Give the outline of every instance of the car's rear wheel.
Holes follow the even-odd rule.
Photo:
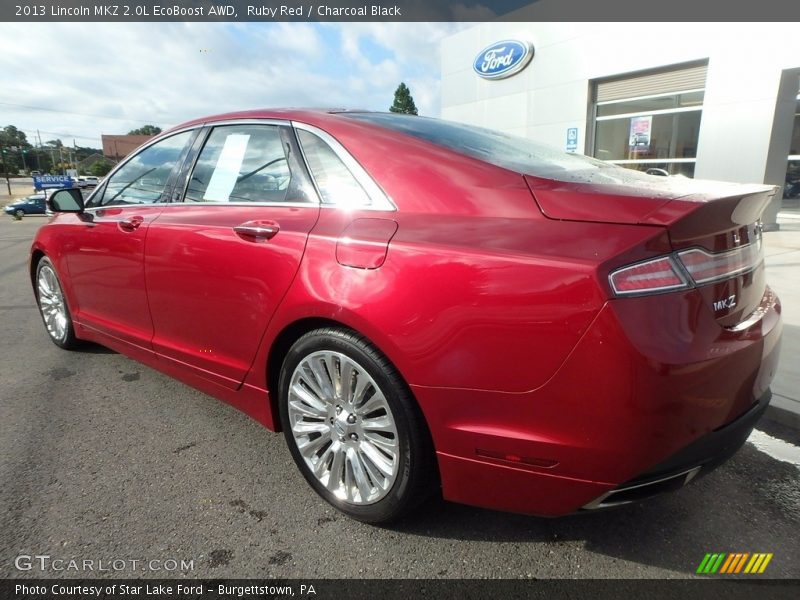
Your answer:
[[[280,412],[286,440],[295,461],[305,478],[317,493],[342,512],[363,522],[378,523],[395,520],[417,505],[433,489],[434,458],[428,432],[418,406],[397,371],[379,351],[363,337],[345,329],[325,328],[307,333],[292,346],[284,361],[279,384]]]
[[[36,296],[42,318],[51,340],[57,345],[65,349],[73,349],[80,343],[75,336],[73,324],[71,317],[61,285],[53,264],[47,257],[42,257],[39,262],[36,269]]]

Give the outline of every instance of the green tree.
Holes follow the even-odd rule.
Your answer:
[[[77,161],[81,161],[85,159],[94,154],[102,154],[102,150],[98,148],[87,147],[81,146],[77,146],[73,148],[75,154],[75,158]]]
[[[0,142],[0,177],[5,177],[7,173],[12,176],[17,175],[21,165],[21,163],[17,158],[16,153],[11,150]]]
[[[111,170],[113,165],[107,160],[100,160],[91,165],[89,169],[90,173],[95,176],[100,177],[104,176]]]
[[[394,101],[389,110],[394,113],[401,113],[413,115],[417,115],[418,111],[409,88],[402,81],[394,93]]]
[[[145,135],[154,136],[159,134],[162,132],[162,128],[152,125],[148,124],[140,128],[129,131],[127,135]]]
[[[25,133],[11,124],[0,129],[0,150],[3,155],[3,160],[9,174],[15,175],[23,169],[23,152],[25,155],[25,162],[27,167],[31,168],[28,160],[31,147],[30,143],[27,141]],[[2,162],[0,162],[0,170],[2,170]]]
[[[0,141],[3,145],[26,146],[30,146],[23,131],[19,130],[14,125],[8,125],[0,130]]]
[[[29,171],[37,170],[43,173],[49,173],[53,165],[49,152],[41,148],[33,147],[28,152],[26,155],[27,166]]]

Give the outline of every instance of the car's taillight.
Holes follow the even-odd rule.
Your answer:
[[[694,248],[618,269],[610,274],[609,279],[612,288],[616,295],[630,295],[645,294],[689,288],[731,278],[754,269],[763,261],[761,241],[759,238],[756,242],[731,250],[718,253],[712,253],[700,248]]]
[[[758,266],[763,259],[760,238],[754,243],[740,247],[733,250],[714,254],[698,248],[679,252],[678,256],[695,283],[699,285],[729,278],[751,270]]]
[[[627,295],[649,293],[672,290],[690,287],[685,278],[673,263],[672,257],[667,256],[625,267],[614,272],[609,277],[611,286],[617,295]]]

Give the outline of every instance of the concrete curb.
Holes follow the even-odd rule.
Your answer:
[[[775,422],[793,429],[800,430],[800,414],[770,404],[767,409],[764,415],[764,418]]]

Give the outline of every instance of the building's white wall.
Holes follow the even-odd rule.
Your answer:
[[[783,25],[753,26],[738,24],[726,35],[720,37],[709,58],[709,66],[698,150],[696,177],[742,182],[758,182],[763,181],[782,70],[800,67],[800,51],[791,44],[787,27]]]
[[[520,134],[563,148],[568,127],[579,127],[579,150],[585,146],[591,80],[708,58],[709,64],[695,176],[741,182],[763,181],[781,70],[800,67],[800,45],[794,43],[796,24],[724,23],[485,23],[446,38],[442,45],[442,117]],[[482,80],[471,69],[475,57],[482,48],[504,38],[528,39],[535,45],[535,55],[529,67],[511,78],[495,81]]]

